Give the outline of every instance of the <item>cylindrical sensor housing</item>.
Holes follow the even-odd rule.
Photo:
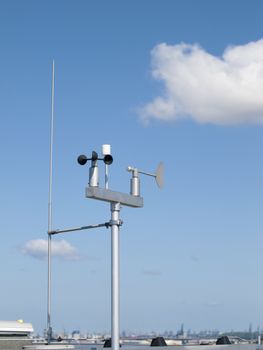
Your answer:
[[[92,165],[89,169],[89,186],[92,187],[99,187],[99,170],[97,165],[95,164],[96,165]]]
[[[138,169],[136,168],[135,167],[132,171],[132,177],[130,181],[130,194],[134,196],[140,196],[140,180],[138,175]]]

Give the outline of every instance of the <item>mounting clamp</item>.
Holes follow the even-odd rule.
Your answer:
[[[120,218],[119,220],[110,220],[108,224],[108,226],[110,226],[117,225],[118,227],[122,226],[123,222]]]

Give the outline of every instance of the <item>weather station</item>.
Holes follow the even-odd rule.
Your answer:
[[[108,168],[113,162],[113,158],[111,154],[111,145],[102,145],[102,157],[99,157],[97,151],[92,151],[91,157],[81,154],[77,160],[80,165],[84,165],[90,161],[89,174],[89,181],[85,193],[87,198],[110,203],[111,219],[107,222],[85,226],[71,228],[59,230],[52,230],[48,232],[49,236],[59,234],[76,231],[102,227],[111,228],[111,346],[113,350],[118,350],[120,341],[120,254],[120,228],[123,223],[120,217],[121,206],[126,206],[134,208],[142,208],[144,204],[143,199],[140,194],[140,174],[150,176],[155,178],[158,187],[163,188],[163,163],[161,162],[157,168],[156,173],[152,174],[141,170],[135,167],[128,166],[127,171],[131,173],[130,186],[130,193],[125,193],[109,190],[109,175]],[[99,186],[99,168],[98,164],[102,161],[105,165],[105,184],[104,188]]]
[[[55,63],[53,59],[52,70],[51,109],[50,136],[49,186],[48,219],[48,246],[47,253],[48,257],[47,278],[47,337],[45,345],[36,345],[31,347],[31,349],[45,350],[46,348],[50,350],[57,349],[63,350],[66,349],[73,349],[75,345],[69,344],[61,344],[53,343],[53,332],[51,322],[51,275],[52,241],[53,236],[59,234],[103,227],[111,228],[111,346],[113,350],[119,350],[120,343],[120,243],[119,245],[120,228],[123,223],[120,217],[121,206],[127,206],[133,208],[142,208],[144,204],[143,199],[140,194],[140,174],[152,177],[154,177],[159,188],[163,188],[163,172],[164,168],[162,162],[159,164],[155,173],[150,173],[140,170],[136,167],[128,166],[127,171],[131,173],[130,186],[130,193],[125,193],[109,190],[109,167],[113,162],[113,158],[111,154],[111,145],[107,144],[102,145],[102,157],[100,157],[96,151],[92,151],[91,156],[80,155],[77,160],[80,165],[84,165],[90,161],[89,174],[89,181],[85,193],[87,198],[106,202],[110,203],[111,219],[107,222],[78,227],[54,230],[52,226],[53,217],[52,202],[53,176],[53,150],[54,128],[54,111]],[[99,165],[102,161],[105,166],[105,183],[104,188],[99,185]]]

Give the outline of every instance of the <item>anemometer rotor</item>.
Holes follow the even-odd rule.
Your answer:
[[[98,160],[102,160],[105,164],[105,166],[111,165],[113,161],[113,157],[109,154],[105,154],[103,158],[99,158],[98,154],[96,151],[92,151],[92,155],[89,159],[86,155],[80,155],[77,160],[80,165],[84,165],[88,162],[86,161],[91,161],[90,173],[89,180],[89,185],[93,187],[98,187],[99,185],[99,174],[97,162]],[[106,185],[106,177],[105,175],[105,187]]]
[[[93,162],[96,162],[98,160],[103,160],[104,163],[108,165],[112,164],[113,160],[113,157],[109,154],[104,155],[104,157],[103,158],[99,158],[97,152],[93,151],[92,150],[92,154],[91,158],[87,158],[87,156],[82,154],[82,155],[79,156],[77,160],[80,165],[85,165],[89,159],[90,160]]]

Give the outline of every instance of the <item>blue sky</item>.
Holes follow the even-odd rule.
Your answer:
[[[129,164],[152,173],[161,159],[165,165],[165,187],[161,192],[150,178],[141,177],[145,207],[141,209],[122,208],[121,216],[124,222],[121,231],[121,329],[140,331],[177,330],[183,322],[186,329],[248,329],[249,323],[263,328],[262,277],[262,249],[263,167],[261,162],[263,101],[262,20],[262,1],[188,1],[96,1],[0,1],[0,24],[1,62],[0,68],[1,162],[1,222],[2,242],[0,247],[2,286],[0,293],[1,319],[25,319],[41,332],[46,325],[47,262],[43,257],[43,242],[47,237],[47,219],[51,85],[51,64],[56,59],[55,101],[54,190],[53,195],[54,229],[104,222],[110,218],[109,205],[85,199],[85,187],[88,181],[88,167],[79,167],[75,160],[79,154],[101,149],[102,144],[111,143],[114,162],[110,168],[110,188],[128,193],[130,176],[125,170]],[[56,330],[79,328],[84,331],[102,331],[110,329],[110,230],[100,229],[55,237],[56,252],[53,265],[52,324]]]

